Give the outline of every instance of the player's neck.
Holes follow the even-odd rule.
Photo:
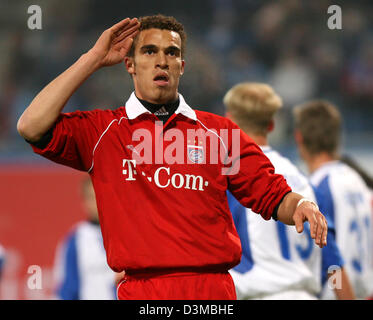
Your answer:
[[[145,95],[141,93],[141,90],[136,90],[137,86],[135,84],[135,93],[136,97],[140,100],[145,101],[148,103],[156,105],[161,105],[170,104],[174,103],[179,100],[179,96],[178,91],[165,95],[150,97],[149,95]]]
[[[254,141],[257,145],[262,146],[267,146],[268,144],[268,140],[266,136],[251,134],[253,133],[248,133],[248,134]]]
[[[307,164],[310,173],[312,173],[318,169],[323,165],[329,162],[334,161],[337,159],[336,157],[328,153],[324,152],[316,155],[311,155],[306,159],[305,160]]]

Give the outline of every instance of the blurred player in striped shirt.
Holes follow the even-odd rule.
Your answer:
[[[56,280],[56,295],[59,299],[66,300],[109,300],[116,299],[116,274],[111,270],[107,264],[105,251],[98,218],[98,214],[95,195],[93,187],[89,177],[83,179],[81,191],[85,210],[87,214],[87,220],[80,222],[71,230],[66,238],[58,247],[55,271]]]
[[[0,279],[1,281],[2,272],[4,268],[5,260],[5,252],[4,248],[3,248],[0,243]]]
[[[279,221],[272,220],[264,223],[248,209],[239,204],[230,194],[229,203],[237,230],[240,236],[243,252],[241,263],[231,271],[236,287],[238,297],[242,299],[316,299],[321,291],[322,270],[326,270],[330,264],[341,266],[343,262],[333,239],[328,239],[328,246],[322,250],[313,244],[308,232],[303,232],[300,237],[294,228],[286,225]],[[283,175],[293,190],[306,198],[316,202],[313,190],[306,177],[288,160],[268,145],[268,134],[274,129],[274,117],[276,113],[282,106],[282,100],[269,85],[261,83],[247,83],[238,84],[228,91],[224,98],[228,116],[240,126],[260,147],[275,167],[275,172]],[[347,279],[342,268],[343,283],[342,290],[335,290],[340,299],[353,299],[354,297],[349,287]],[[306,229],[310,228],[306,224]]]
[[[355,292],[357,298],[365,298],[372,294],[373,287],[372,268],[372,218],[371,193],[364,181],[356,171],[339,160],[340,144],[342,125],[342,118],[337,108],[329,102],[321,100],[315,100],[303,104],[294,108],[295,126],[295,135],[300,155],[304,160],[311,174],[310,179],[315,188],[316,195],[320,208],[328,216],[329,235],[335,238],[345,263],[345,268]],[[323,299],[329,299],[335,298],[329,286],[324,286]]]

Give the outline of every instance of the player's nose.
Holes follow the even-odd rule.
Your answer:
[[[156,67],[159,68],[164,69],[168,69],[168,63],[166,54],[162,52],[160,52],[157,56],[156,63]]]

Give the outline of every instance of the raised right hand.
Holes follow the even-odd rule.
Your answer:
[[[136,18],[132,19],[126,18],[102,33],[102,34],[93,47],[87,53],[82,55],[77,61],[40,91],[23,113],[17,123],[17,129],[21,136],[29,141],[34,142],[39,141],[46,132],[51,128],[58,118],[64,106],[68,100],[84,81],[94,72],[101,67],[113,65],[122,62],[132,45],[133,39],[139,31],[140,24]]]
[[[93,55],[98,59],[98,63],[99,67],[111,66],[122,62],[130,49],[132,45],[134,37],[136,36],[139,31],[140,23],[137,18],[129,19],[131,18],[126,18],[108,29],[104,31],[95,44],[88,52]]]

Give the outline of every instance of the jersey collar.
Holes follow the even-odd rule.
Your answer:
[[[321,181],[329,172],[331,168],[336,166],[340,164],[341,162],[338,160],[332,160],[334,161],[330,161],[323,164],[318,168],[310,175],[310,179],[313,184],[318,185]]]
[[[263,152],[264,153],[273,151],[271,147],[268,145],[261,145],[259,146]]]
[[[132,93],[127,101],[125,105],[126,111],[126,113],[129,119],[132,120],[145,113],[151,113],[149,110],[144,107],[138,99],[135,94],[135,92],[132,92]],[[182,95],[179,92],[179,97],[180,101],[179,105],[175,112],[175,114],[179,114],[179,113],[195,121],[197,120],[196,114],[194,110],[186,103]]]

